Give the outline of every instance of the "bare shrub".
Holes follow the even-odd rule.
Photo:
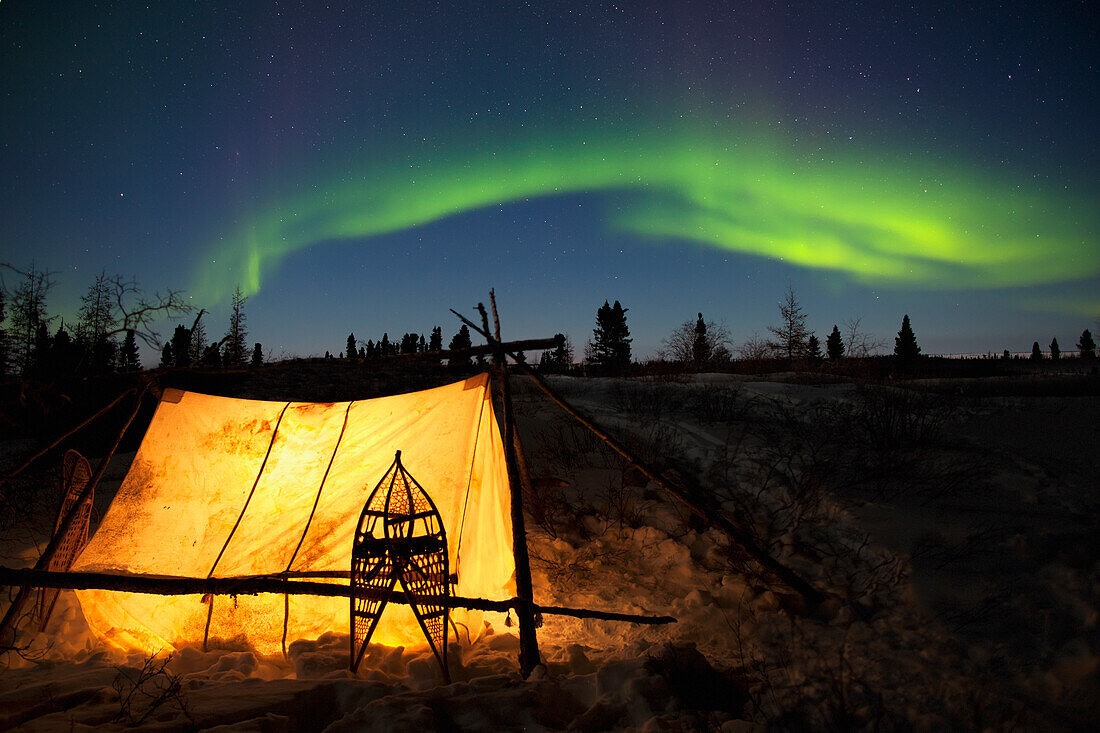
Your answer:
[[[112,685],[119,698],[119,710],[113,721],[133,725],[140,725],[165,706],[174,707],[194,726],[195,722],[190,713],[182,689],[181,677],[168,671],[167,666],[173,655],[160,658],[155,655],[145,658],[141,669],[120,666]]]

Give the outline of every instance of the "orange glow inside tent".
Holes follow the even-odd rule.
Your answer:
[[[435,501],[446,529],[450,567],[457,576],[456,595],[497,600],[514,596],[510,501],[502,442],[489,395],[487,374],[449,385],[404,395],[341,403],[292,403],[236,399],[169,390],[161,401],[131,467],[109,509],[72,570],[196,577],[214,577],[350,570],[355,525],[369,495],[401,449],[403,464]],[[76,591],[86,619],[96,633],[123,650],[159,651],[203,640],[209,606],[198,595],[166,596],[97,590]],[[277,594],[214,597],[208,638],[248,643],[263,654],[281,650],[285,597]],[[290,595],[286,642],[330,632],[349,632],[349,599]],[[390,603],[371,642],[418,647],[425,639],[409,607]],[[458,609],[451,616],[475,630],[481,625]]]

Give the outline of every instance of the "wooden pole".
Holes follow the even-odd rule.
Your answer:
[[[136,574],[117,574],[93,572],[60,572],[0,566],[0,586],[11,585],[81,590],[92,589],[168,596],[177,595],[254,595],[262,593],[320,596],[325,597],[350,597],[351,585],[287,579],[283,574],[208,578]],[[533,605],[534,612],[545,614],[654,625],[677,622],[674,617],[631,614],[567,607]],[[496,612],[517,611],[526,605],[517,598],[502,601],[454,596],[417,596],[416,603]],[[390,603],[409,605],[407,593],[395,591],[388,598]],[[315,576],[329,576],[324,573],[309,573]],[[381,595],[383,591],[367,590],[367,594],[375,592]]]
[[[99,464],[96,472],[81,493],[57,529],[33,568],[44,571],[63,540],[76,520],[84,503],[91,497],[97,484],[104,474],[110,461],[140,409],[145,389],[138,393],[133,410],[117,435],[109,451]],[[0,649],[14,646],[18,622],[29,599],[31,587],[23,584],[0,624]]]
[[[501,347],[499,318],[495,301],[495,293],[491,289],[490,296],[495,326],[494,337],[490,337],[487,315],[483,303],[478,305],[484,329],[483,333],[489,345],[493,346],[493,356],[502,398],[504,431],[503,438],[507,473],[509,481],[517,599],[519,603],[516,608],[520,635],[519,665],[522,677],[526,679],[541,662],[538,646],[530,565],[527,543],[520,476],[514,442],[514,419],[504,351]]]
[[[68,438],[103,415],[138,388],[134,387],[126,390],[120,394],[113,400],[77,425],[60,436],[47,446],[43,448],[29,458],[21,465],[4,476],[2,483],[6,483],[26,469],[36,461],[51,450],[55,448]]]
[[[631,451],[616,440],[595,422],[575,409],[535,372],[526,364],[517,360],[516,366],[532,379],[538,387],[560,407],[633,465],[660,488],[685,506],[690,512],[711,525],[716,527],[747,552],[754,560],[793,590],[799,593],[809,605],[816,607],[825,600],[825,595],[792,570],[774,558],[748,535],[717,510],[708,510],[678,488],[673,486]],[[469,326],[488,338],[488,334],[459,314],[454,313]]]

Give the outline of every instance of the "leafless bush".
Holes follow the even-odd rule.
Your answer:
[[[729,423],[743,420],[750,407],[750,402],[742,398],[740,386],[721,385],[698,387],[692,390],[689,399],[690,408],[693,416],[706,423]]]
[[[155,655],[145,658],[141,669],[120,666],[112,685],[119,697],[119,710],[113,721],[134,725],[142,724],[164,706],[176,707],[191,724],[196,724],[189,711],[182,689],[181,677],[166,670],[172,654],[160,659]]]

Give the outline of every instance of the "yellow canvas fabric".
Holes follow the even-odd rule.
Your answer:
[[[447,534],[451,571],[458,576],[456,595],[501,599],[514,596],[510,501],[502,443],[488,391],[488,375],[480,375],[458,383],[414,393],[348,403],[291,403],[234,399],[184,392],[177,402],[161,402],[127,476],[91,541],[73,567],[75,571],[125,572],[195,577],[221,577],[301,571],[349,571],[355,525],[369,495],[401,450],[403,464],[431,496],[439,511]],[[92,630],[123,649],[162,650],[203,639],[208,607],[199,596],[167,596],[89,590],[76,592]],[[209,638],[245,642],[265,654],[281,648],[284,612],[282,594],[214,598]],[[350,615],[348,599],[291,596],[287,639],[314,638],[327,631],[348,632]],[[372,640],[380,643],[418,645],[424,638],[409,608],[390,604]]]

